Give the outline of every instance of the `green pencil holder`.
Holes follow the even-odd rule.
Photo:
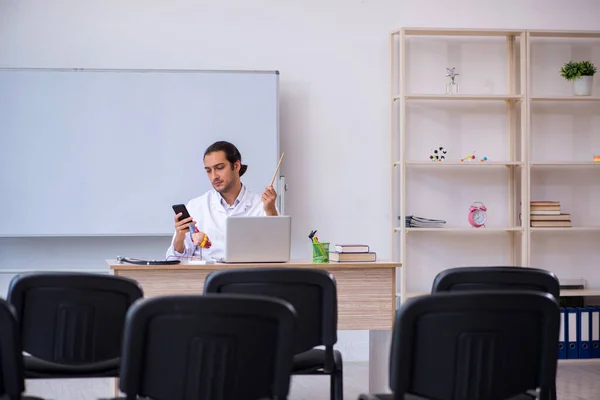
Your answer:
[[[318,243],[312,243],[312,263],[329,263],[329,248],[330,242],[320,242]]]

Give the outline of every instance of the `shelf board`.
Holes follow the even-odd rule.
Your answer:
[[[596,289],[561,289],[560,292],[560,296],[568,297],[583,296],[600,296],[600,290]]]
[[[559,296],[564,297],[588,296],[600,296],[600,290],[596,289],[562,289]],[[406,298],[410,298],[425,295],[432,294],[428,292],[409,292],[406,294]],[[400,298],[400,293],[397,293],[396,296]]]
[[[571,31],[567,30],[559,31],[533,30],[528,30],[530,37],[560,38],[600,38],[600,31]]]
[[[559,364],[581,364],[596,363],[600,362],[600,358],[590,358],[586,359],[582,358],[583,359],[559,359],[557,360]]]
[[[531,101],[546,101],[544,102],[553,101],[557,101],[564,102],[562,101],[583,102],[596,102],[600,101],[600,97],[596,96],[535,96],[530,98]]]
[[[459,233],[463,233],[484,234],[488,233],[511,232],[522,232],[524,228],[520,227],[491,228],[455,227],[431,228],[416,228],[412,227],[408,228],[395,227],[394,231],[399,231],[403,229],[407,232],[435,232],[446,233],[450,232]]]
[[[422,28],[416,27],[414,28],[404,28],[403,30],[405,35],[418,36],[491,36],[489,37],[516,36],[520,35],[526,31],[512,30],[484,29],[459,29],[437,28]],[[400,34],[400,30],[393,34]]]
[[[578,227],[532,227],[529,229],[533,232],[570,232],[568,231],[575,232],[593,232],[597,231],[600,232],[600,227]]]
[[[422,166],[433,167],[437,168],[458,166],[475,168],[482,167],[505,166],[521,166],[525,163],[521,162],[503,161],[487,161],[483,162],[477,161],[473,162],[447,161],[442,162],[424,161],[405,161],[406,166]],[[401,162],[398,161],[394,163],[394,167],[395,166],[401,165]]]
[[[453,95],[445,94],[408,94],[404,96],[406,100],[432,100],[473,101],[515,101],[522,100],[523,97],[519,95],[488,95],[466,94],[457,94]],[[394,99],[395,100],[400,98],[400,96],[395,96]]]
[[[533,167],[550,167],[555,166],[575,167],[579,167],[600,166],[600,162],[590,161],[557,161],[555,162],[532,162],[530,165]]]

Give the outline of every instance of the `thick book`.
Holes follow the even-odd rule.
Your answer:
[[[563,227],[567,228],[568,227],[572,227],[571,221],[557,220],[559,221],[531,221],[531,227]]]
[[[532,210],[531,212],[530,210],[530,215],[560,215],[562,211],[558,210],[554,211],[546,210]]]
[[[376,253],[372,252],[364,253],[346,253],[330,252],[329,257],[330,261],[339,262],[371,262],[376,261]]]
[[[571,215],[569,214],[562,214],[558,215],[554,214],[547,215],[541,214],[533,214],[529,217],[531,221],[567,221],[571,219]]]
[[[336,252],[341,253],[367,253],[371,250],[370,249],[368,245],[360,244],[335,244],[334,248]]]

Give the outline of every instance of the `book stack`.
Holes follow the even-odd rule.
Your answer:
[[[445,226],[446,222],[445,220],[432,219],[411,215],[406,217],[405,226],[413,228],[441,228]]]
[[[376,253],[370,251],[370,247],[368,245],[360,244],[335,244],[333,250],[335,251],[330,251],[330,261],[341,262],[372,262],[376,261]]]
[[[556,201],[531,201],[530,206],[530,227],[572,227],[570,214],[561,213],[561,209],[560,202]]]

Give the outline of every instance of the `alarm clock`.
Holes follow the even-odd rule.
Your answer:
[[[470,224],[474,227],[478,228],[485,225],[487,221],[487,216],[486,212],[487,210],[484,204],[480,202],[475,202],[470,206],[469,211],[468,220]]]

